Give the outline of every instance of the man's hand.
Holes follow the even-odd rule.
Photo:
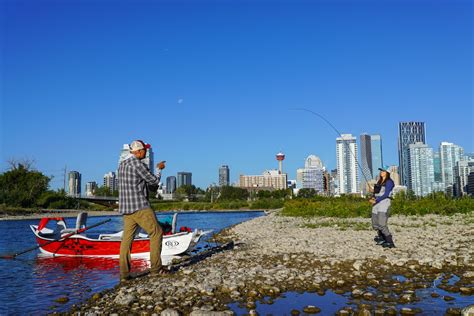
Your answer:
[[[165,162],[167,161],[162,161],[157,164],[157,168],[161,170],[165,168]]]

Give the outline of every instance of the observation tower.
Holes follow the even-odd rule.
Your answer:
[[[285,158],[285,154],[281,152],[279,152],[276,156],[276,158],[279,164],[279,170],[278,168],[279,174],[282,174],[282,163]]]

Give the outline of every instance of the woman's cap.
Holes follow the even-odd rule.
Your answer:
[[[383,166],[380,168],[378,168],[378,170],[383,171],[390,173],[390,169],[389,168],[391,167],[387,166]]]

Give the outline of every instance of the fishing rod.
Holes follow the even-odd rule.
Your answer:
[[[295,108],[290,110],[303,111],[304,111],[309,113],[318,117],[328,124],[336,133],[339,137],[343,139],[342,133],[328,120],[323,116],[320,114],[313,111],[309,109],[303,108]],[[363,169],[354,153],[348,145],[349,144],[345,143],[347,148],[354,158],[366,182],[366,184],[369,184],[369,181],[366,176]]]

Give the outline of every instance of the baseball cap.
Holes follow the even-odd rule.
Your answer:
[[[382,168],[378,168],[378,170],[383,171],[390,173],[389,167],[390,168],[389,166],[385,165],[385,166],[380,167]]]
[[[151,147],[151,145],[149,144],[144,143],[142,140],[135,140],[129,145],[131,153],[132,152],[137,151],[143,149],[147,149]]]

